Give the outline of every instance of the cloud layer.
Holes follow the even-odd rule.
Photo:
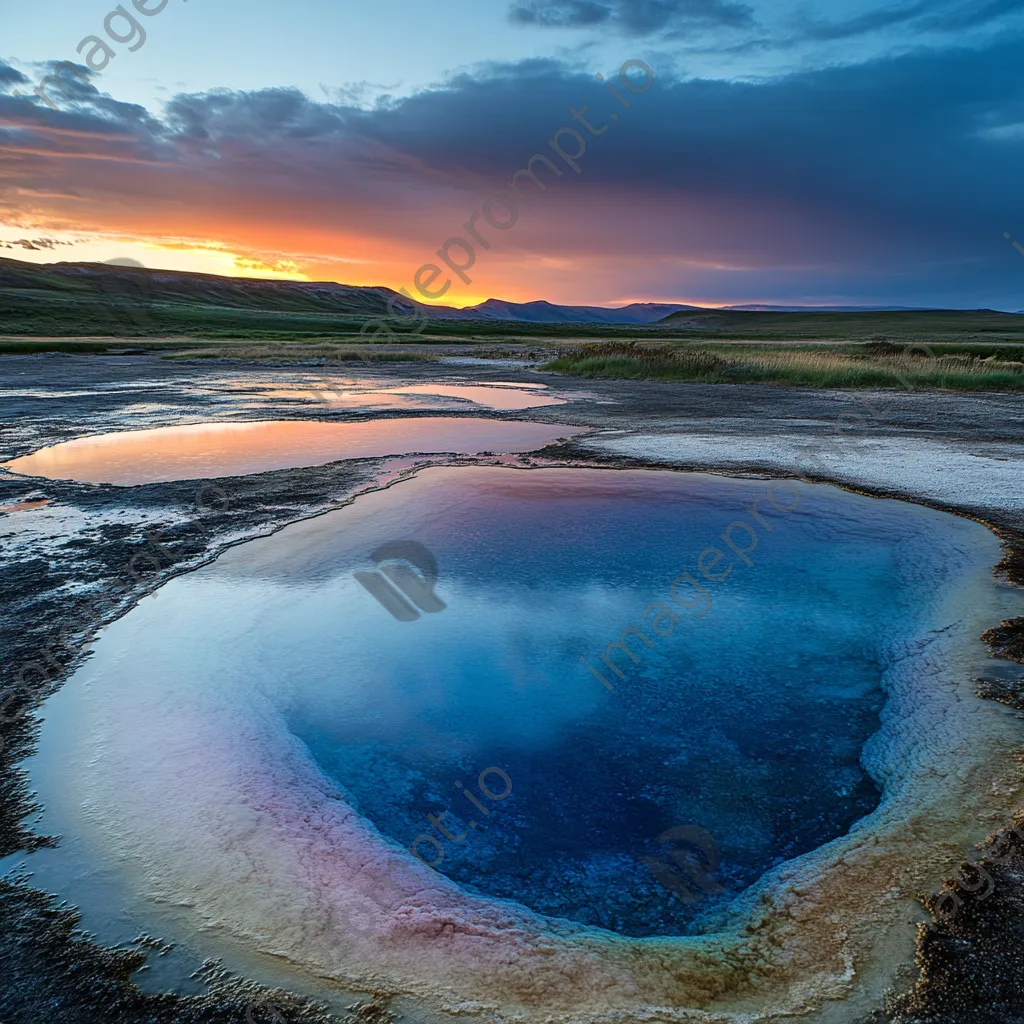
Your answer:
[[[70,79],[74,97],[42,125],[23,100],[0,95],[0,211],[26,235],[70,231],[118,233],[175,245],[216,244],[258,259],[295,259],[310,276],[411,288],[413,272],[452,236],[468,237],[464,223],[537,152],[557,161],[548,142],[563,125],[579,131],[586,145],[577,173],[560,161],[561,177],[538,165],[549,188],[523,207],[514,230],[489,232],[467,284],[458,280],[445,302],[487,297],[589,302],[652,298],[709,301],[849,302],[1024,307],[1024,262],[1001,237],[1004,229],[1024,238],[1024,82],[1019,73],[1019,43],[1011,39],[979,50],[922,51],[853,66],[825,68],[754,83],[680,79],[657,71],[652,88],[638,96],[611,79],[628,108],[588,74],[550,59],[479,67],[405,99],[382,102],[372,109],[311,99],[295,89],[177,95],[159,116]],[[650,7],[704,10],[703,4],[607,5],[609,19]],[[583,111],[596,136],[572,119],[570,107]],[[17,72],[0,64],[0,83],[15,84]]]
[[[652,33],[668,27],[718,25],[733,27],[745,27],[753,24],[752,9],[745,4],[724,0],[601,0],[527,0],[510,7],[509,16],[513,22],[553,27],[572,28],[609,24],[635,35]]]

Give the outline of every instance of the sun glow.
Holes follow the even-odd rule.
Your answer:
[[[306,281],[312,279],[301,268],[299,262],[284,255],[253,252],[239,252],[214,242],[180,241],[150,241],[118,235],[99,236],[49,229],[44,225],[18,226],[8,224],[0,225],[0,252],[10,258],[36,263],[67,262],[103,262],[120,258],[131,258],[149,268],[237,277]]]

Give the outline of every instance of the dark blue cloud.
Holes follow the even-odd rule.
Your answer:
[[[508,17],[514,22],[555,28],[578,28],[608,23],[631,34],[644,35],[670,28],[711,25],[733,27],[748,27],[754,23],[750,6],[730,0],[526,0],[511,6]]]
[[[747,29],[745,46],[750,50],[788,49],[801,42],[824,42],[879,35],[895,30],[901,43],[912,43],[928,34],[946,35],[968,32],[1007,22],[1024,19],[1024,4],[1019,0],[917,0],[885,4],[844,18],[842,4],[834,5],[826,12],[818,5],[787,31],[769,30],[759,24],[758,14],[766,26],[775,21],[771,3],[749,5],[735,0],[514,0],[508,11],[513,23],[552,28],[583,28],[602,25],[636,36],[660,34],[669,39],[692,41],[693,32],[708,29]]]
[[[1020,18],[1024,13],[1024,4],[1019,0],[991,0],[985,3],[978,3],[973,1],[968,3],[961,3],[946,11],[933,8],[931,13],[921,18],[920,27],[926,30],[957,31],[976,28],[1011,17]]]
[[[116,133],[128,138],[159,136],[163,126],[142,105],[115,100],[99,90],[92,82],[97,76],[84,66],[65,61],[48,61],[34,81],[0,60],[0,117],[16,125],[51,125],[86,133]],[[37,91],[42,87],[52,106],[44,102]]]
[[[609,5],[588,0],[562,0],[562,2],[545,2],[534,0],[534,2],[512,6],[509,11],[509,17],[513,22],[547,27],[566,28],[584,27],[604,23],[612,18],[612,10]]]
[[[901,27],[912,33],[934,32],[939,33],[961,32],[975,29],[1024,14],[1024,6],[1020,0],[990,0],[980,3],[975,0],[955,0],[951,3],[940,0],[913,0],[913,2],[877,8],[848,19],[827,20],[812,18],[803,27],[801,35],[809,39],[822,41],[852,38]]]
[[[25,75],[0,60],[0,87],[6,88],[15,85],[27,85],[29,80]]]

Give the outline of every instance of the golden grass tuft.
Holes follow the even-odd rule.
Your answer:
[[[1024,363],[988,354],[984,356],[969,353],[933,354],[921,345],[900,346],[885,342],[824,348],[723,345],[717,346],[640,345],[635,342],[610,342],[573,347],[545,365],[543,369],[592,377],[694,381],[718,383],[761,383],[823,388],[917,388],[970,391],[1024,391]]]

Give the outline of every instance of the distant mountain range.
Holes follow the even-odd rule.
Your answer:
[[[929,312],[901,306],[807,306],[752,304],[713,308],[671,303],[637,302],[620,307],[556,304],[545,301],[519,302],[491,299],[467,308],[422,305],[403,298],[390,288],[345,285],[333,282],[301,282],[231,277],[100,263],[61,263],[39,264],[0,258],[0,333],[66,332],[69,319],[100,333],[129,333],[139,319],[131,310],[148,309],[151,329],[186,330],[200,323],[204,331],[245,331],[251,326],[283,330],[332,332],[341,327],[357,330],[371,320],[397,314],[426,316],[430,321],[461,321],[469,331],[473,322],[541,325],[648,326],[709,330],[731,329],[755,313],[759,325],[766,325],[774,313],[894,313]],[[124,323],[107,326],[113,309]]]
[[[774,305],[760,304],[726,306],[722,308],[733,311],[780,312],[818,312],[825,313],[848,312],[914,312],[933,311],[938,307],[879,306],[859,306],[855,305],[841,306]]]
[[[628,324],[652,324],[680,311],[696,311],[702,308],[690,305],[662,303],[634,303],[620,307],[558,305],[543,300],[521,303],[489,299],[480,304],[462,309],[447,307],[423,307],[425,314],[442,319],[459,319],[520,321],[538,323],[563,323]]]
[[[558,305],[543,300],[521,303],[489,299],[482,303],[462,309],[447,307],[422,307],[437,319],[490,319],[544,323],[591,323],[595,324],[648,325],[672,318],[678,320],[683,313],[706,313],[714,311],[763,312],[923,312],[927,307],[885,306],[811,306],[754,304],[713,307],[666,303],[634,303],[620,307]]]

